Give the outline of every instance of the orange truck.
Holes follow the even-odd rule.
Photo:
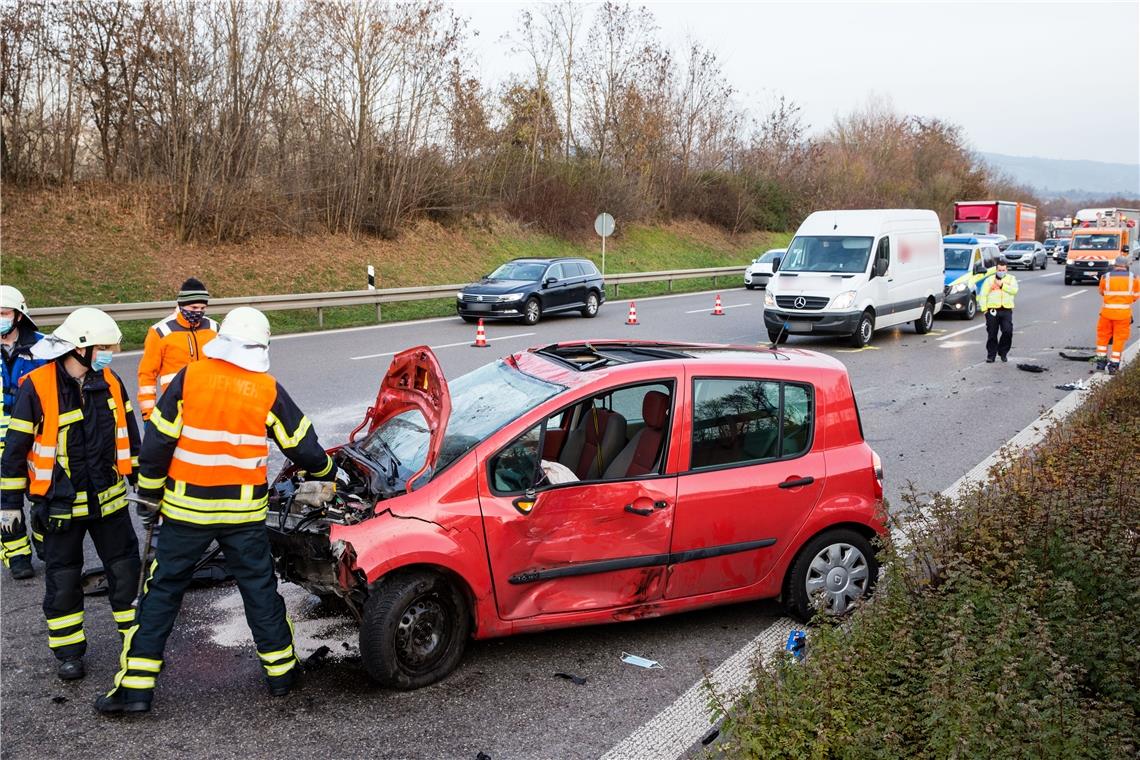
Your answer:
[[[1086,280],[1097,280],[1110,269],[1114,260],[1120,255],[1129,256],[1134,247],[1135,237],[1135,229],[1127,226],[1118,227],[1082,227],[1074,228],[1065,268],[1064,281],[1066,286]]]
[[[952,232],[956,234],[1000,234],[1011,240],[1022,240],[1031,241],[1036,239],[1037,210],[1034,206],[1017,202],[991,200],[977,201],[954,202],[954,220],[951,226]]]

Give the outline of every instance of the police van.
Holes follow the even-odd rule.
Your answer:
[[[788,335],[847,335],[855,347],[868,345],[875,330],[913,322],[916,333],[925,334],[931,329],[934,316],[942,309],[945,285],[941,227],[936,213],[930,210],[898,209],[814,211],[801,225],[765,293],[764,321],[770,341],[784,341]]]
[[[951,235],[943,238],[944,276],[944,301],[942,315],[954,315],[970,321],[977,315],[977,293],[982,281],[971,284],[973,275],[985,274],[1003,258],[996,246],[986,243],[971,235]]]

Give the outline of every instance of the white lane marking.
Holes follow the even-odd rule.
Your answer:
[[[624,758],[679,758],[714,727],[710,720],[707,693],[703,678],[675,701],[633,732],[603,756],[605,760]],[[715,684],[726,708],[730,708],[738,696],[753,684],[754,670],[750,667],[740,667],[739,663],[754,663],[756,655],[767,654],[786,641],[788,630],[798,625],[787,618],[780,618],[745,645],[714,670],[710,677]],[[1073,391],[944,491],[942,495],[950,499],[956,498],[961,490],[969,484],[983,481],[989,470],[1008,447],[1019,449],[1033,446],[1041,440],[1049,425],[1073,412],[1083,400],[1084,391]],[[1136,341],[1127,349],[1123,358],[1125,364],[1129,364],[1140,350],[1140,341]],[[902,538],[896,533],[896,542]]]
[[[984,322],[983,323],[951,333],[936,338],[936,341],[943,341],[969,332],[983,328],[986,326]]]
[[[1083,294],[1086,291],[1080,290],[1062,297],[1062,299],[1070,299]]]
[[[751,303],[742,303],[744,304],[722,305],[722,309],[727,310],[727,309],[751,306]],[[686,314],[692,314],[706,312],[711,313],[713,309],[709,308],[693,310],[683,312]]]
[[[959,340],[957,341],[951,341],[939,344],[941,348],[957,348],[965,346],[978,344],[981,341],[965,340]]]
[[[1044,278],[1051,277],[1060,276],[1063,274],[1063,270],[1040,275],[1040,278]]]
[[[522,333],[509,335],[490,337],[486,338],[488,343],[535,335],[535,332]],[[359,360],[392,356],[404,349],[399,350],[359,356],[349,357],[352,360]],[[468,340],[451,343],[429,346],[433,351],[440,349],[468,345],[472,345]]]

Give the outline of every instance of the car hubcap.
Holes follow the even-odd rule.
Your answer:
[[[433,597],[423,597],[410,604],[401,617],[396,630],[396,645],[397,655],[403,665],[414,670],[422,670],[430,667],[441,657],[446,647],[446,613],[439,600]]]
[[[923,323],[925,328],[929,329],[932,323],[933,313],[928,306],[923,313]]]
[[[806,592],[813,601],[822,599],[822,608],[826,615],[840,615],[849,611],[856,601],[865,595],[870,577],[870,571],[863,553],[850,544],[838,543],[826,547],[819,552],[810,564],[806,582]]]

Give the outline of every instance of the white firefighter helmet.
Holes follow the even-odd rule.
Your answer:
[[[34,331],[37,329],[35,324],[28,313],[28,309],[26,301],[23,295],[17,288],[7,285],[0,285],[0,309],[12,309],[23,315],[23,323],[28,325],[30,329]]]
[[[101,310],[91,307],[80,307],[73,311],[51,334],[40,341],[34,346],[32,352],[37,358],[54,359],[75,348],[83,348],[99,345],[118,345],[121,341],[121,333],[114,319]]]
[[[241,306],[234,309],[227,314],[221,324],[218,334],[222,336],[227,336],[243,343],[268,347],[270,340],[270,325],[264,314],[254,307]]]

